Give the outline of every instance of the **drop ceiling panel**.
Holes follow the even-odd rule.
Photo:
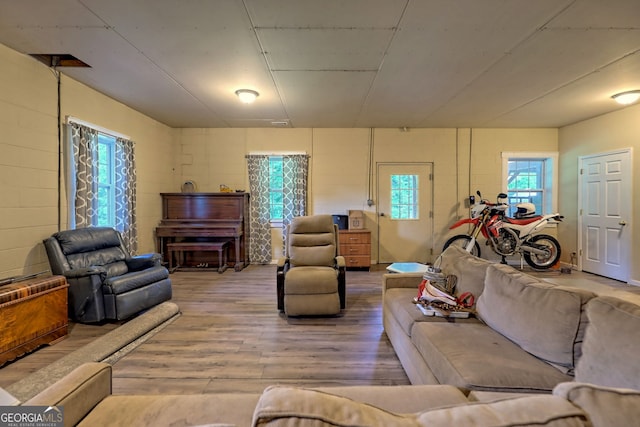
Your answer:
[[[277,27],[300,28],[304,27],[319,28],[387,28],[396,26],[406,6],[410,2],[406,0],[311,0],[245,0],[248,9],[254,25],[259,28],[266,27],[272,28]]]
[[[476,127],[485,123],[567,85],[614,62],[627,54],[637,46],[640,39],[640,32],[624,30],[580,30],[559,29],[542,31],[519,46],[462,90],[451,101],[428,117],[425,122],[436,122],[447,117],[475,115]]]
[[[526,14],[518,13],[514,2],[438,1],[438,2],[412,2],[402,22],[402,30],[395,35],[390,49],[365,105],[361,123],[372,123],[393,118],[395,124],[403,123],[410,127],[421,126],[423,120],[451,99],[509,53],[513,48],[536,32],[540,24],[558,12],[563,5],[555,1],[536,2]],[[401,108],[384,111],[387,105],[398,105],[398,99],[402,100]]]
[[[98,17],[76,0],[50,0],[46,1],[38,0],[1,0],[0,5],[1,17],[0,22],[0,28],[7,27],[11,27],[25,29],[37,27],[43,28],[46,27],[96,27],[105,26],[104,22]]]
[[[238,2],[226,0],[213,2],[207,1],[186,2],[182,1],[141,1],[128,6],[126,19],[119,18],[119,2],[114,3],[94,1],[91,7],[107,20],[117,22],[116,31],[200,102],[219,115],[222,111],[225,118],[246,114],[251,121],[255,117],[266,115],[280,117],[284,115],[283,108],[245,11]],[[238,102],[234,92],[241,87],[260,91],[259,102],[251,109]]]
[[[627,82],[621,76],[638,72],[626,59],[640,50],[640,3],[636,0],[605,2],[598,0],[437,0],[419,1],[397,0],[116,0],[0,0],[0,43],[24,53],[69,53],[90,64],[92,69],[61,69],[64,73],[160,121],[176,127],[260,126],[291,118],[291,126],[338,127],[344,126],[393,127],[491,126],[502,125],[532,126],[558,126],[618,108],[608,103],[609,93],[622,86],[634,90],[640,86],[633,78]],[[257,102],[250,106],[240,104],[233,92],[242,86],[261,92]],[[562,96],[577,94],[586,105],[569,103]],[[593,96],[606,92],[606,100],[595,101]],[[610,69],[619,80],[605,77]]]
[[[380,66],[393,33],[393,29],[306,29],[261,29],[257,30],[259,38],[263,44],[270,67],[274,70],[353,70],[376,71]]]
[[[312,123],[323,123],[318,127],[354,127],[362,104],[375,73],[371,72],[346,72],[324,71],[307,72],[291,71],[280,71],[274,73],[285,100],[285,105],[293,126],[298,127],[307,127]]]
[[[640,2],[637,0],[616,0],[612,1],[592,0],[583,0],[573,3],[569,9],[548,24],[549,27],[558,28],[638,28],[640,24]]]
[[[537,126],[554,127],[564,126],[563,120],[568,120],[572,123],[607,113],[616,109],[624,108],[611,99],[611,95],[627,90],[640,88],[640,52],[629,56],[596,73],[591,74],[530,103],[490,121],[486,125],[492,127],[504,127],[505,125],[519,127],[533,127]]]

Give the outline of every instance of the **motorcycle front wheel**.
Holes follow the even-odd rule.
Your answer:
[[[529,252],[525,252],[523,256],[526,262],[532,267],[538,269],[548,269],[555,265],[558,261],[561,254],[561,250],[559,242],[551,236],[542,234],[533,236],[529,241],[533,246],[540,247],[545,246],[548,250],[548,255],[541,255]]]
[[[456,235],[447,240],[443,248],[443,251],[447,249],[449,246],[453,245],[458,246],[465,250],[472,239],[469,235]],[[479,245],[476,240],[472,249],[470,253],[479,258],[481,253]]]

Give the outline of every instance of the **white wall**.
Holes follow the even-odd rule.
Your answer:
[[[194,179],[200,191],[218,191],[221,183],[233,189],[248,189],[245,155],[252,152],[274,153],[284,151],[306,152],[311,155],[309,213],[345,214],[351,209],[363,210],[365,214],[365,227],[372,231],[372,259],[377,261],[377,221],[376,204],[370,207],[366,203],[370,195],[376,196],[376,165],[380,162],[429,162],[434,164],[434,225],[435,231],[433,253],[437,257],[449,233],[448,226],[457,219],[468,214],[463,200],[478,188],[490,199],[502,190],[501,173],[503,151],[557,151],[557,129],[407,129],[306,129],[178,129],[178,142],[181,148],[181,164],[177,166],[181,174],[181,182]],[[278,229],[272,232],[274,247],[273,258],[280,256],[281,233]],[[373,165],[371,169],[370,147],[372,151]]]
[[[0,45],[0,178],[0,278],[42,271],[50,268],[41,241],[67,225],[66,194],[63,184],[58,198],[58,151],[57,80],[52,70],[33,59]],[[154,251],[153,231],[161,216],[159,191],[175,191],[172,164],[175,157],[173,139],[174,130],[147,117],[118,102],[63,75],[61,79],[62,118],[68,114],[129,136],[136,142],[138,185],[138,214],[140,241],[139,246],[140,252]],[[62,205],[60,225],[58,218],[58,201]]]
[[[637,260],[640,253],[640,221],[640,197],[635,197],[640,186],[640,160],[638,156],[640,149],[640,105],[636,105],[605,115],[569,126],[561,128],[559,132],[560,159],[561,171],[559,187],[562,194],[560,201],[560,211],[566,216],[559,235],[566,254],[578,251],[578,160],[580,156],[607,152],[617,149],[629,147],[633,149],[632,169],[632,191],[634,195],[632,202],[633,218],[628,222],[632,231],[632,253],[630,259]],[[632,261],[630,282],[640,285],[640,264]]]

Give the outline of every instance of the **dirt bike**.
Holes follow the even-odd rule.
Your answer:
[[[462,234],[451,237],[445,244],[443,250],[452,245],[460,246],[470,253],[479,257],[481,253],[477,239],[481,233],[492,250],[502,257],[502,263],[506,263],[506,256],[520,254],[531,267],[538,269],[548,269],[557,263],[561,254],[560,244],[554,237],[544,234],[535,234],[544,228],[547,223],[561,221],[563,217],[557,213],[544,215],[536,215],[534,206],[530,202],[516,205],[518,211],[515,218],[511,218],[506,215],[506,211],[509,205],[500,201],[509,197],[503,193],[498,194],[497,203],[492,203],[482,197],[479,191],[477,193],[480,199],[478,204],[473,204],[474,196],[469,197],[473,205],[470,218],[460,219],[449,228],[454,229],[468,223],[473,226],[469,234]]]

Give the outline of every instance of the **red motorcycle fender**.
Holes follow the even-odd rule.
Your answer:
[[[465,218],[456,222],[448,228],[451,229],[453,229],[458,227],[464,224],[471,224],[475,225],[476,224],[478,220],[476,219]]]

